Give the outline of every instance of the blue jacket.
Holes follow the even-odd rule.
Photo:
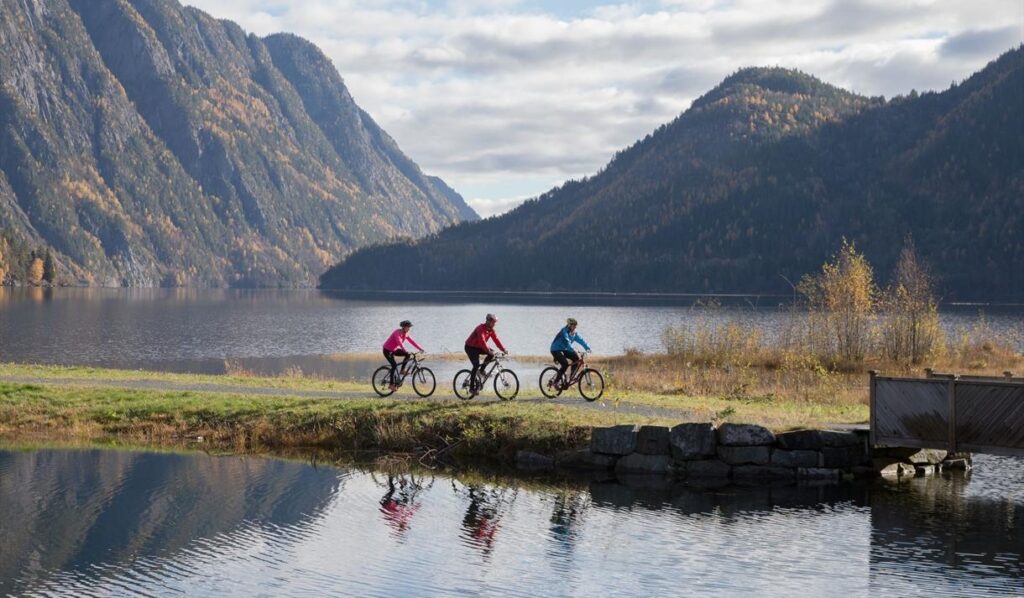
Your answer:
[[[550,349],[551,352],[560,351],[573,351],[572,344],[574,341],[588,351],[591,350],[585,341],[577,334],[569,332],[568,326],[561,329],[552,342]]]

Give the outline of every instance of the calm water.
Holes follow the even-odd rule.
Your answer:
[[[508,348],[517,355],[545,355],[552,337],[570,315],[580,320],[580,332],[598,354],[616,354],[633,347],[649,352],[662,350],[661,332],[667,325],[688,325],[708,314],[692,307],[694,299],[678,299],[675,304],[653,304],[649,301],[605,298],[593,300],[547,297],[516,303],[479,301],[460,297],[374,300],[351,298],[311,291],[138,290],[83,289],[0,289],[0,361],[97,365],[211,373],[224,372],[225,359],[262,373],[277,373],[297,364],[304,372],[343,377],[363,377],[376,361],[381,343],[402,318],[415,321],[413,336],[432,353],[460,352],[467,335],[488,311],[499,315],[498,333]],[[716,309],[711,318],[755,323],[770,332],[788,326],[790,313],[773,308],[779,298],[734,299],[744,306]],[[985,318],[994,330],[1024,339],[1024,308],[986,308]],[[980,322],[978,308],[952,308],[944,314],[944,325],[951,331]],[[373,353],[369,363],[335,357],[347,353]]]
[[[889,485],[705,489],[644,483],[570,481],[551,486],[505,480],[366,472],[267,459],[91,450],[46,450],[0,453],[0,595],[383,595],[672,595],[706,593],[715,595],[944,596],[1021,595],[1024,591],[1024,462],[1004,458],[978,457],[973,475]]]

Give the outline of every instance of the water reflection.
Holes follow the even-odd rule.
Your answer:
[[[420,495],[433,486],[434,477],[425,478],[412,474],[398,474],[388,473],[385,481],[378,481],[377,476],[371,473],[371,477],[377,485],[387,489],[380,501],[380,513],[385,522],[391,527],[394,537],[404,541],[411,524],[412,519],[422,506],[422,501]]]
[[[462,520],[462,539],[467,545],[479,550],[483,556],[489,557],[493,551],[503,516],[510,509],[519,491],[505,487],[492,488],[482,485],[463,485],[452,479],[452,488],[455,493],[465,498],[467,502],[465,514]]]
[[[907,484],[784,485],[767,487],[695,486],[649,478],[560,480],[555,486],[500,478],[451,478],[430,472],[364,472],[261,459],[105,451],[0,452],[0,595],[41,593],[92,595],[132,593],[378,595],[470,594],[497,593],[527,595],[737,593],[761,595],[911,595],[921,593],[948,595],[1020,594],[1021,589],[1024,462],[978,456],[974,475],[917,479]]]

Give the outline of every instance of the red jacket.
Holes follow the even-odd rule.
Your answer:
[[[488,340],[493,340],[494,344],[503,352],[507,351],[496,334],[493,329],[486,324],[479,324],[466,340],[466,346],[473,347],[485,351],[489,351]]]

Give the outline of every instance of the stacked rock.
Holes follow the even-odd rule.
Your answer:
[[[832,430],[802,430],[776,434],[759,425],[724,423],[716,427],[710,423],[684,423],[673,427],[623,425],[592,429],[590,448],[562,453],[555,459],[521,451],[517,459],[521,468],[558,468],[613,471],[618,475],[652,474],[697,481],[733,481],[739,483],[762,483],[802,481],[837,482],[845,477],[884,477],[898,479],[931,475],[946,470],[971,468],[970,456],[926,449],[870,449],[867,430],[844,431]]]

